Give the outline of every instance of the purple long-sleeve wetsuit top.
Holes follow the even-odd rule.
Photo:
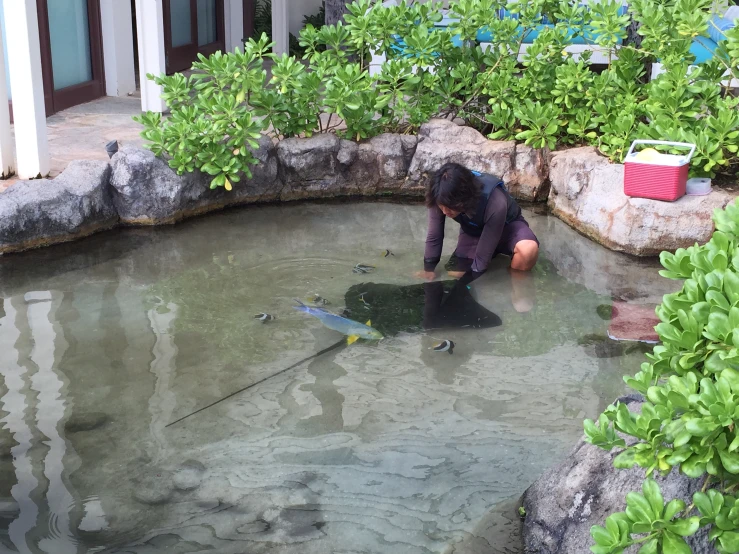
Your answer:
[[[490,195],[485,212],[483,230],[478,242],[470,274],[466,277],[470,280],[474,280],[485,272],[499,244],[506,221],[508,209],[508,198],[501,188],[497,187]],[[445,221],[446,217],[438,206],[428,209],[428,229],[424,257],[424,271],[434,271],[436,266],[440,261],[443,244]]]

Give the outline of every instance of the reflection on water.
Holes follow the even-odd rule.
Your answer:
[[[501,259],[469,290],[453,291],[453,282],[422,284],[410,278],[421,258],[426,216],[420,206],[362,205],[309,205],[232,211],[170,228],[119,231],[72,244],[0,260],[0,552],[111,553],[197,552],[306,554],[336,551],[425,553],[445,551],[450,545],[491,541],[490,551],[515,552],[519,545],[487,538],[479,523],[488,511],[520,493],[541,471],[564,455],[581,433],[581,419],[593,416],[624,389],[620,377],[638,367],[643,348],[609,343],[602,314],[612,292],[637,297],[655,293],[656,271],[593,245],[550,218],[531,215],[533,229],[543,238],[542,260],[532,275],[512,276]],[[343,346],[311,358],[341,337],[292,309],[293,300],[317,293],[358,320],[369,319],[389,337],[381,342]],[[168,428],[167,424],[248,386],[248,390]],[[444,338],[455,341],[454,355],[432,351],[432,346]],[[378,266],[370,277],[351,273],[356,262]],[[277,315],[277,320],[263,325],[251,317],[260,311]],[[395,256],[382,258],[384,248],[391,248]]]

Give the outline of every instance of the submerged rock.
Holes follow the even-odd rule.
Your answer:
[[[552,156],[549,175],[551,186],[549,197],[549,206],[554,214],[582,233],[610,249],[640,256],[654,256],[665,250],[670,251],[708,241],[713,231],[712,213],[714,209],[723,207],[733,198],[731,194],[719,189],[706,196],[686,196],[674,202],[665,202],[625,196],[623,189],[624,165],[610,163],[608,159],[599,155],[592,146],[556,152]]]
[[[656,305],[635,304],[616,300],[613,305],[611,323],[608,330],[609,335],[612,339],[653,343],[659,341],[659,336],[655,330],[660,321],[655,312]]]
[[[522,533],[525,552],[529,554],[562,554],[587,553],[594,543],[590,535],[590,528],[594,525],[603,525],[607,516],[614,512],[625,510],[625,497],[628,492],[640,491],[644,476],[644,470],[640,468],[627,470],[615,469],[611,463],[618,451],[607,452],[581,440],[564,461],[546,472],[525,492],[522,500],[526,515],[524,520]],[[665,478],[657,478],[666,502],[675,498],[680,498],[690,505],[693,493],[700,489],[702,480],[689,478],[674,471]],[[708,542],[704,532],[688,539],[694,554],[706,554],[715,552]],[[632,411],[640,405],[641,397],[636,396],[622,397],[621,402],[629,403]]]
[[[111,198],[108,185],[110,166],[106,161],[72,161],[61,175],[52,180],[44,179],[18,182],[0,195],[0,254],[24,250],[72,240],[115,226],[118,220]]]

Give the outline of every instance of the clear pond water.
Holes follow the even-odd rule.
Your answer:
[[[602,307],[617,297],[654,303],[666,289],[654,266],[606,251],[547,215],[526,214],[542,243],[542,260],[529,278],[512,279],[502,259],[468,291],[474,305],[501,318],[498,327],[422,329],[429,291],[412,276],[421,261],[426,223],[421,205],[359,204],[308,204],[240,209],[198,219],[168,228],[119,230],[40,251],[0,258],[0,552],[92,553],[368,553],[519,552],[514,521],[506,507],[549,466],[562,459],[582,434],[582,418],[594,416],[625,389],[621,377],[638,369],[644,347],[609,341]],[[379,343],[344,344],[310,359],[342,338],[292,307],[294,298],[306,299],[315,293],[330,301],[329,309],[349,307],[355,320],[369,317],[390,336]],[[444,338],[456,342],[454,354],[434,352],[431,347]],[[241,389],[246,390],[175,424],[171,423]],[[377,266],[370,275],[351,272],[357,262]],[[452,252],[456,228],[447,229],[446,255]],[[264,325],[252,317],[262,311],[277,318]],[[357,300],[366,291],[369,307]]]

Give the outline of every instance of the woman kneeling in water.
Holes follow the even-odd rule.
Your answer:
[[[435,269],[440,260],[444,235],[445,217],[451,217],[460,224],[461,228],[456,248],[447,265],[449,275],[467,282],[473,281],[484,273],[493,257],[503,254],[511,257],[511,270],[530,271],[537,262],[539,247],[539,242],[522,215],[520,207],[504,187],[502,180],[491,175],[474,172],[456,163],[447,163],[438,170],[428,184],[426,192],[426,203],[429,223],[424,256],[424,270],[418,275],[429,280],[435,278]]]

